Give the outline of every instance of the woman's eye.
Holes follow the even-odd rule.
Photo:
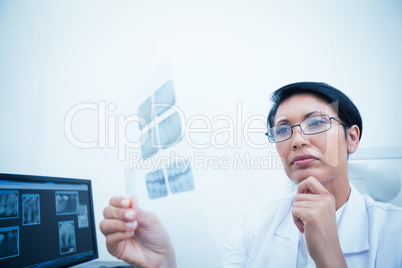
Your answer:
[[[312,128],[322,126],[328,123],[328,119],[327,121],[326,118],[320,117],[316,117],[318,118],[311,118],[311,121],[310,119],[307,125],[307,127],[311,127]]]
[[[326,123],[325,120],[319,119],[315,119],[317,120],[312,120],[309,124],[309,126],[314,126],[324,124]]]
[[[287,126],[280,126],[276,128],[275,134],[278,135],[282,135],[290,131],[290,128]]]

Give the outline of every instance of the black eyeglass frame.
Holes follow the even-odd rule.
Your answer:
[[[274,141],[272,137],[268,134],[268,132],[264,134],[268,137],[269,142],[274,143],[279,143],[290,139],[294,133],[293,128],[299,125],[300,129],[304,135],[313,135],[325,132],[331,129],[332,128],[332,124],[330,123],[330,126],[328,129],[318,132],[309,134],[306,134],[300,125],[306,120],[308,120],[310,117],[303,120],[298,124],[294,125],[290,125],[291,129],[291,135],[286,139],[278,142]],[[329,117],[329,115],[315,115],[318,116],[327,116],[329,119],[329,123],[331,120],[332,119],[344,126],[348,126],[336,118],[334,117]],[[270,128],[271,129],[276,127],[277,126]]]

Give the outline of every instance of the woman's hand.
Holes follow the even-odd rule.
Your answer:
[[[109,206],[104,209],[104,215],[105,219],[100,223],[100,228],[106,239],[107,250],[114,256],[136,267],[176,267],[175,254],[168,234],[159,220],[154,214],[143,210],[137,207],[135,197],[130,198],[122,196],[112,197],[109,203]]]
[[[298,184],[296,197],[293,206],[292,213],[294,222],[300,232],[304,233],[308,250],[311,257],[315,262],[317,267],[347,267],[345,259],[341,250],[337,230],[335,200],[334,196],[328,191],[324,187],[315,177],[310,177]]]

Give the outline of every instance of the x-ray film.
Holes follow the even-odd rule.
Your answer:
[[[181,139],[181,120],[179,114],[175,112],[159,124],[158,127],[159,137],[161,148],[164,149],[171,146],[176,143],[178,143]]]
[[[153,114],[151,108],[152,101],[151,97],[148,97],[138,108],[139,124],[139,129],[142,130],[145,126],[151,122],[153,118]]]
[[[74,191],[56,191],[55,193],[56,211],[57,216],[58,215],[71,214],[76,214],[79,202],[78,192]]]
[[[18,203],[19,195],[18,191],[14,190],[0,190],[0,219],[7,219],[18,218],[19,216],[19,207]]]
[[[163,197],[167,195],[167,190],[166,183],[163,171],[160,169],[153,172],[146,174],[146,182],[148,194],[149,198],[152,199]]]
[[[194,185],[194,181],[190,166],[188,161],[180,161],[172,164],[167,170],[168,178],[171,193],[176,193],[190,191],[194,190],[195,186]]]
[[[143,158],[147,158],[150,157],[158,152],[158,150],[155,132],[155,128],[153,128],[143,134],[141,139],[145,140],[141,147],[141,151],[142,155]]]
[[[58,223],[59,233],[60,253],[61,254],[65,254],[76,251],[76,239],[75,234],[74,221],[62,221]]]
[[[78,228],[84,228],[89,227],[88,216],[88,209],[87,205],[79,205],[78,208],[77,212],[78,224]]]
[[[173,81],[169,80],[161,87],[155,92],[154,97],[154,102],[156,115],[158,116],[165,112],[166,111],[175,103],[175,96],[174,92]]]
[[[22,197],[22,215],[23,217],[22,222],[24,226],[27,225],[32,225],[39,224],[41,223],[40,212],[40,198],[39,194],[23,194]]]
[[[10,227],[0,228],[0,259],[3,259],[12,257],[19,256],[19,227],[17,226],[12,226],[14,227]]]

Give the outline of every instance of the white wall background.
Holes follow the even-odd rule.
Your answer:
[[[204,1],[9,1],[1,0],[0,6],[0,172],[48,175],[93,179],[96,223],[101,222],[103,209],[111,196],[126,192],[124,173],[127,162],[117,160],[117,148],[79,149],[70,144],[64,134],[64,119],[69,109],[78,103],[103,101],[116,104],[117,110],[109,115],[120,115],[144,90],[159,69],[169,63],[178,101],[188,114],[202,114],[212,117],[219,114],[236,115],[236,103],[241,100],[244,119],[256,114],[265,115],[269,108],[269,96],[272,91],[288,83],[299,81],[324,81],[346,92],[360,109],[364,123],[362,147],[402,146],[400,120],[402,94],[399,87],[402,83],[402,3],[398,1],[239,1],[210,0]],[[184,267],[211,266],[219,260],[222,244],[234,221],[252,201],[270,199],[289,191],[290,187],[281,171],[274,169],[227,170],[199,169],[196,178],[197,191],[172,198],[166,202],[178,205],[168,213],[162,211],[163,201],[145,202],[146,207],[159,211],[175,242],[179,265]],[[76,134],[84,140],[96,140],[98,134],[97,113],[88,111],[74,121]],[[201,232],[193,229],[190,221],[184,224],[171,215],[192,213],[194,206],[202,211],[201,217],[207,228]],[[209,155],[226,156],[238,152],[249,152],[253,155],[264,155],[268,151],[243,145],[235,148],[204,150]],[[100,259],[111,259],[105,249],[103,236],[98,232]],[[198,252],[205,252],[210,258],[196,258]],[[263,137],[255,137],[256,142],[262,142]]]

